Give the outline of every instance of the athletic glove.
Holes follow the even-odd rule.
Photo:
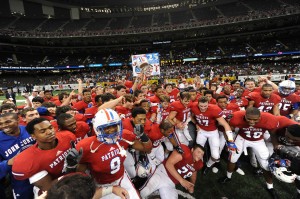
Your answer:
[[[237,147],[233,141],[227,141],[227,143],[226,143],[229,150],[230,151],[236,151],[234,152],[238,153]]]
[[[83,150],[84,149],[80,148],[79,153],[76,149],[75,146],[75,142],[73,141],[70,142],[71,146],[71,150],[68,153],[65,159],[66,161],[66,165],[67,163],[66,167],[69,168],[75,168],[79,162],[83,154]]]

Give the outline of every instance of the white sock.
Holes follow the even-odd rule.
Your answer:
[[[269,189],[273,189],[273,182],[272,184],[266,183],[267,185],[268,190]]]
[[[208,166],[206,167],[210,167],[216,162],[211,159],[213,158],[210,158],[206,165]]]
[[[232,176],[232,174],[234,172],[228,172],[227,170],[227,176],[230,180]]]
[[[300,190],[298,189],[297,190],[297,191],[300,195]]]

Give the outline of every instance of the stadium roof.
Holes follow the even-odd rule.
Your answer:
[[[228,2],[228,0],[38,0],[39,3],[46,3],[48,4],[52,2],[53,3],[57,3],[61,4],[78,6],[93,7],[102,7],[106,6],[113,7],[128,6],[126,7],[135,6],[139,6],[160,5],[174,4],[178,3],[179,4],[184,2],[185,1],[189,4],[205,4],[215,2],[220,2],[225,1],[223,2]],[[37,0],[24,0],[27,1],[33,1],[37,2]],[[230,0],[233,1],[238,1],[236,0]]]

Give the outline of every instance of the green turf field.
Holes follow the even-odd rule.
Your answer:
[[[266,185],[263,176],[255,176],[253,173],[253,169],[248,162],[248,159],[244,157],[242,160],[242,168],[246,174],[243,176],[235,172],[232,177],[232,181],[227,184],[221,184],[217,182],[218,178],[222,177],[226,175],[226,165],[224,160],[221,161],[222,169],[216,174],[211,171],[206,175],[204,175],[200,172],[198,173],[197,182],[195,186],[195,193],[191,195],[193,197],[197,199],[247,199],[270,199],[272,198],[266,190]],[[296,189],[294,184],[289,184],[278,181],[274,176],[274,188],[276,189],[280,199],[292,199],[293,195],[296,194]],[[184,189],[178,186],[178,189],[184,191]],[[180,196],[180,198],[186,198],[181,196]]]

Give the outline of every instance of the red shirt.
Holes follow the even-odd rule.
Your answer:
[[[89,167],[92,176],[93,176],[97,183],[102,184],[106,184],[111,183],[121,178],[124,174],[124,166],[125,156],[121,156],[119,148],[117,144],[106,144],[97,140],[95,136],[87,138],[80,141],[76,146],[77,150],[83,149],[83,155],[79,163],[87,164]],[[131,132],[123,128],[122,137],[129,141],[135,141],[135,135]],[[126,150],[129,144],[121,140],[118,144]]]
[[[92,117],[93,119],[95,115],[98,111],[99,106],[98,108],[98,106],[93,106],[93,107],[85,109],[85,114],[84,114],[86,118],[91,119]]]
[[[247,89],[245,89],[242,95],[242,97],[246,97],[247,98],[250,93],[260,92],[259,93],[261,92],[261,87],[256,87],[251,91]]]
[[[280,96],[281,98],[281,100],[279,104],[280,114],[281,115],[286,116],[290,114],[293,110],[298,109],[298,102],[300,102],[300,96],[299,96],[295,94],[294,93],[287,96],[281,95],[277,92],[273,92],[276,94]]]
[[[185,122],[189,117],[190,119],[190,106],[186,107],[180,102],[182,101],[175,101],[170,104],[170,110],[172,111],[176,111],[177,113],[175,117],[178,120],[182,122]]]
[[[84,113],[86,108],[90,107],[89,106],[90,103],[92,106],[92,102],[88,103],[87,103],[82,100],[78,102],[73,104],[73,108],[74,108],[78,111],[82,113]]]
[[[44,102],[54,102],[54,104],[56,100],[57,102],[58,98],[59,97],[51,97],[50,99],[46,98],[42,98],[44,99]]]
[[[135,131],[134,130],[133,123],[132,125],[131,119],[127,118],[123,119],[122,120],[123,129],[126,129],[130,131],[131,132]],[[151,126],[154,124],[149,120],[147,118],[144,126],[144,129],[145,133],[149,133],[147,132],[151,131]]]
[[[242,97],[238,99],[234,99],[229,102],[235,104],[236,104],[240,107],[245,107],[243,108],[247,107],[249,102],[248,101],[245,97]]]
[[[195,116],[196,122],[197,120],[197,125],[202,129],[206,131],[213,131],[217,129],[217,120],[215,119],[222,117],[222,110],[216,105],[211,105],[209,104],[207,109],[205,112],[201,112],[198,106],[198,103],[194,103],[192,106],[191,110]]]
[[[239,130],[238,134],[242,137],[247,140],[253,141],[257,141],[263,139],[263,134],[264,134],[266,130],[273,130],[279,127],[279,124],[278,117],[273,115],[269,113],[261,112],[261,116],[259,122],[252,127],[249,126],[245,119],[245,111],[238,111],[234,113],[233,112],[233,116],[231,119],[229,123],[231,126],[239,128]]]
[[[159,128],[159,124],[153,124],[151,128],[151,131],[148,132],[147,135],[152,142],[153,148],[158,147],[162,141],[163,142],[165,139],[165,137],[161,132]]]
[[[176,170],[181,177],[185,179],[190,177],[193,173],[198,171],[199,170],[203,167],[203,163],[202,160],[200,160],[196,162],[194,162],[191,150],[188,147],[188,146],[181,144],[181,148],[182,148],[184,152],[182,155],[182,160],[178,162],[174,165]],[[166,167],[167,174],[174,183],[175,184],[179,184],[179,183],[169,172]],[[164,160],[164,165],[166,165],[166,161],[168,160]]]
[[[132,113],[130,112],[133,110],[124,107],[122,106],[116,106],[115,110],[118,114],[119,116],[123,115],[121,116],[125,116],[121,118],[131,118]]]
[[[233,103],[229,103],[226,107],[226,108],[222,110],[222,116],[224,119],[228,121],[231,118],[233,113],[239,111],[240,109],[238,105]],[[223,126],[219,125],[218,128],[219,131],[224,132],[225,130]]]
[[[151,97],[150,96],[149,101],[152,103],[160,103],[160,99],[155,95]]]
[[[278,136],[278,142],[283,145],[292,146],[300,146],[300,142],[294,142],[292,143],[290,142],[285,138],[286,128],[291,125],[298,124],[299,126],[299,123],[288,118],[284,116],[278,116],[279,120],[279,126],[277,130],[276,129],[276,133]]]
[[[211,99],[209,102],[209,104],[213,104],[213,105],[217,104],[216,99],[212,98]]]
[[[168,116],[170,114],[171,110],[170,106],[169,106],[165,109],[161,107],[162,108],[158,108],[158,106],[153,106],[155,107],[151,107],[151,113],[156,113],[158,118],[159,115],[159,113],[161,117],[161,121],[165,120]]]
[[[180,91],[176,88],[174,89],[169,93],[167,93],[170,98],[170,102],[176,101],[178,94]]]
[[[75,136],[71,133],[66,133],[62,134],[58,133],[56,137],[58,141],[57,145],[54,149],[48,150],[42,150],[38,147],[37,143],[27,149],[15,157],[12,169],[14,177],[18,180],[23,180],[27,179],[40,172],[46,170],[53,180],[61,176],[65,158],[71,146],[70,143],[71,140],[74,141],[76,140]]]
[[[272,95],[268,98],[266,98],[262,97],[260,93],[254,92],[249,94],[249,101],[254,101],[254,105],[253,106],[257,108],[262,112],[267,112],[272,113],[272,112],[274,105],[278,104],[281,100],[281,99],[278,95],[274,94],[270,94]]]
[[[229,118],[228,118],[231,114],[240,110],[239,106],[237,104],[229,103],[224,110],[223,108],[221,113],[223,118],[227,120],[227,119],[231,119]]]

